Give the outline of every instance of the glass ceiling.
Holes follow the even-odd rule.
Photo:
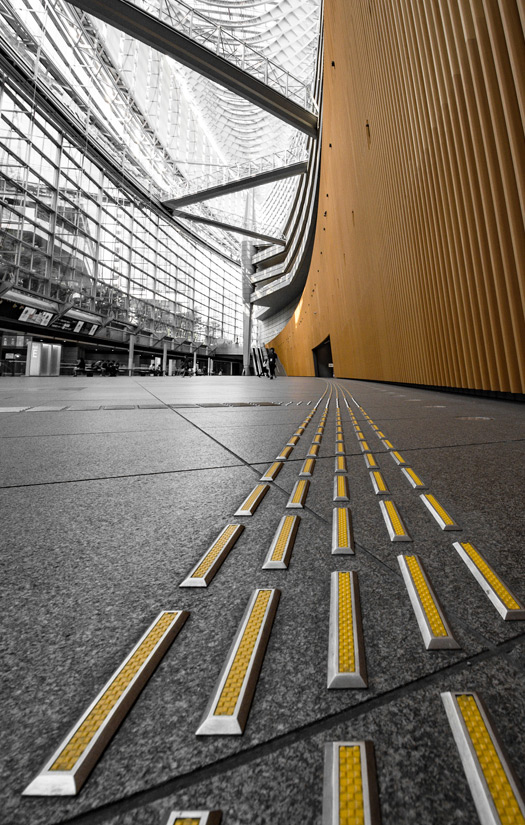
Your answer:
[[[32,69],[35,81],[45,85],[83,129],[104,147],[127,173],[144,185],[150,194],[163,200],[183,192],[193,178],[215,177],[229,167],[288,151],[298,160],[306,157],[307,137],[277,118],[164,55],[61,0],[0,0],[1,34]],[[233,35],[294,76],[302,85],[313,86],[317,54],[321,0],[190,0],[137,0],[137,5],[158,16],[162,8],[165,21],[195,9],[211,21],[209,38],[217,37],[217,25],[226,35]],[[297,187],[296,177],[255,189],[255,210],[257,223],[279,235],[283,228]],[[209,217],[237,216],[233,223],[245,214],[246,193],[240,192],[192,208]],[[238,258],[239,237],[192,222],[191,228]]]

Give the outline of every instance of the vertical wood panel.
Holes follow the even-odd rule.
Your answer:
[[[322,159],[317,230],[309,276],[299,306],[283,331],[272,341],[289,374],[313,374],[312,349],[330,334],[336,375],[349,377],[525,393],[525,236],[523,212],[525,199],[525,156],[523,126],[525,119],[525,45],[519,0],[348,0],[325,0],[325,68]]]

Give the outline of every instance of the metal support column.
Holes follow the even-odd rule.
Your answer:
[[[132,377],[134,365],[134,349],[136,336],[134,333],[130,333],[129,338],[128,364],[128,375]]]
[[[163,374],[164,375],[166,374],[167,370],[167,356],[168,344],[166,340],[163,344],[162,368]]]
[[[193,353],[193,375],[196,376],[197,374],[197,349],[195,349]]]
[[[242,291],[243,305],[243,369],[242,374],[246,376],[250,374],[251,339],[252,337],[252,320],[253,306],[250,299],[254,288],[250,278],[253,270],[252,259],[254,251],[254,245],[247,240],[243,240],[241,244]],[[255,214],[254,191],[247,192],[245,212],[245,220],[255,223]]]

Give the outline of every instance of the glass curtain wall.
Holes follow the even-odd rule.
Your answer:
[[[240,265],[198,240],[166,218],[146,197],[139,200],[125,184],[92,160],[88,146],[80,147],[55,127],[48,116],[36,110],[4,76],[0,82],[0,278],[24,289],[118,320],[134,323],[142,330],[207,344],[242,341],[242,312],[240,304]]]

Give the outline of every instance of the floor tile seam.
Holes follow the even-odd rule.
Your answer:
[[[186,417],[176,409],[172,409],[172,412],[176,414],[181,418],[192,426],[197,430],[226,451],[244,465],[251,468],[251,463],[240,456],[202,428]],[[267,462],[258,462],[262,464]]]
[[[28,433],[11,435],[0,435],[0,441],[5,440],[13,439],[63,437],[91,436],[110,435],[124,435],[132,433],[153,433],[158,432],[166,435],[166,430],[162,428],[155,429],[149,428],[137,429],[109,431],[64,432],[62,433],[36,433],[32,434]]]
[[[513,648],[525,640],[525,633],[499,644],[493,648],[485,650],[391,689],[351,707],[323,717],[246,749],[184,774],[168,780],[158,785],[69,818],[57,820],[49,825],[97,825],[122,814],[143,808],[168,796],[248,765],[257,760],[270,756],[296,744],[306,741],[334,727],[360,718],[367,714],[426,688],[448,676],[456,676],[476,664],[501,656],[507,659]],[[512,663],[516,670],[522,671]]]
[[[220,470],[227,470],[239,467],[245,467],[245,463],[236,463],[238,464],[221,465],[217,465],[206,467],[194,467],[152,472],[125,474],[110,476],[90,477],[86,478],[57,480],[14,485],[0,485],[0,490],[8,490],[68,484],[81,484],[87,482],[152,477],[156,476],[171,475],[182,473],[205,472]]]

